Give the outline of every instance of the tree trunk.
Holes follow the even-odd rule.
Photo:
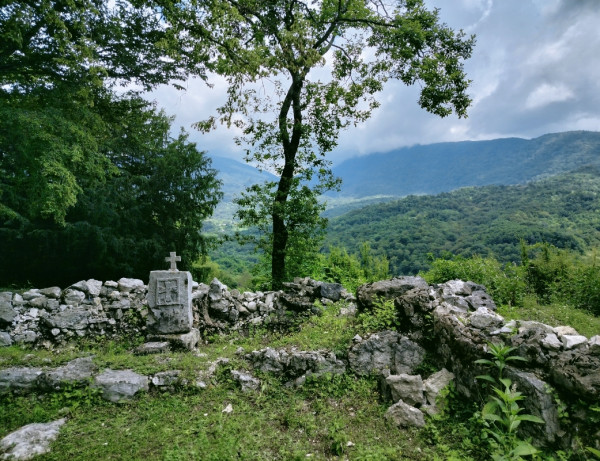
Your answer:
[[[285,262],[288,238],[288,230],[285,220],[286,214],[285,207],[292,185],[295,167],[296,155],[299,147],[302,131],[302,116],[300,98],[305,76],[300,74],[292,74],[292,82],[280,109],[279,118],[279,128],[282,140],[284,155],[284,165],[274,200],[272,214],[273,234],[272,255],[271,262],[272,290],[278,290],[282,288],[285,277]],[[291,109],[293,113],[294,121],[291,137],[288,128],[288,115]]]

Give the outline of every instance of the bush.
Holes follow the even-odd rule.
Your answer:
[[[431,270],[419,273],[429,284],[442,283],[456,279],[473,282],[484,285],[489,293],[498,304],[521,305],[523,298],[527,292],[527,286],[525,278],[525,267],[507,263],[504,267],[493,257],[483,258],[477,255],[467,259],[461,256],[450,256],[446,258],[439,258],[432,261]]]

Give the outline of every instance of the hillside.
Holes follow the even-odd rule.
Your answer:
[[[466,186],[501,185],[522,184],[529,181],[571,171],[586,165],[600,166],[600,132],[575,131],[545,135],[531,140],[516,138],[419,145],[397,149],[390,152],[373,154],[349,159],[334,169],[334,173],[343,179],[341,196],[364,197],[383,195],[405,196],[411,194],[434,194],[453,190]]]
[[[492,254],[503,262],[520,261],[519,239],[524,239],[529,243],[545,241],[559,247],[583,252],[600,244],[600,170],[587,168],[583,171],[560,175],[530,183],[526,185],[471,187],[433,196],[410,196],[394,202],[374,205],[331,219],[325,244],[345,246],[350,251],[357,251],[360,242],[369,241],[376,253],[387,254],[394,274],[413,274],[428,267],[427,253],[439,256],[446,252],[468,256],[474,254],[485,255]]]

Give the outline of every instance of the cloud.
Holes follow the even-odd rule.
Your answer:
[[[565,84],[550,85],[552,84],[543,83],[532,92],[528,97],[525,103],[525,107],[528,109],[532,109],[545,106],[552,103],[565,101],[574,98],[574,94]]]
[[[418,106],[418,86],[408,88],[398,82],[388,82],[384,91],[379,97],[381,106],[366,123],[341,133],[339,147],[329,156],[337,163],[348,157],[410,145],[469,139],[475,140],[514,136],[535,137],[550,132],[584,129],[600,131],[600,35],[597,28],[600,23],[600,9],[596,0],[425,0],[429,8],[440,7],[440,19],[454,29],[461,29],[477,35],[477,43],[472,57],[465,65],[468,76],[473,81],[470,93],[473,101],[467,120],[451,116],[442,119],[427,113]],[[152,95],[167,112],[177,116],[177,122],[188,129],[192,123],[210,115],[225,98],[226,84],[218,78],[214,89],[209,89],[203,82],[191,81],[185,94],[169,88],[161,88]],[[197,141],[200,148],[242,160],[242,151],[233,141],[236,132],[220,128],[206,136],[193,131],[191,138]]]

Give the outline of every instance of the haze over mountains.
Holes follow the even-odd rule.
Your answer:
[[[343,181],[341,193],[328,192],[328,199],[361,199],[377,196],[400,197],[413,194],[435,194],[469,186],[522,184],[534,180],[574,170],[586,166],[600,166],[600,132],[575,131],[543,135],[534,139],[508,138],[483,141],[469,141],[410,146],[383,153],[377,153],[349,159],[333,169],[335,175],[341,177]],[[230,159],[215,157],[212,162],[224,184],[225,202],[229,202],[234,195],[242,191],[247,185],[276,178],[268,172],[260,172],[250,166]],[[347,206],[347,201],[342,200],[343,205]]]

